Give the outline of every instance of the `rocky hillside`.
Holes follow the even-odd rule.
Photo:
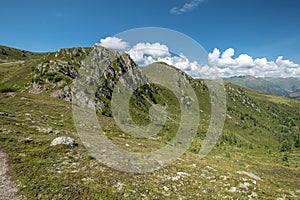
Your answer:
[[[45,54],[39,58],[26,60],[20,63],[0,63],[0,83],[2,89],[0,95],[0,145],[9,155],[12,176],[19,186],[20,193],[30,199],[179,199],[286,199],[297,199],[300,195],[300,173],[299,169],[300,157],[300,102],[251,90],[229,83],[225,84],[227,99],[227,110],[224,128],[216,145],[210,154],[202,159],[198,154],[210,124],[211,108],[211,98],[204,80],[195,80],[188,76],[184,75],[193,88],[198,98],[200,117],[197,133],[188,151],[169,166],[150,173],[135,174],[122,172],[110,168],[99,162],[83,145],[76,132],[70,103],[75,80],[87,57],[95,53],[105,61],[105,70],[101,71],[101,65],[97,66],[94,75],[86,80],[86,83],[94,84],[97,88],[95,98],[98,120],[107,138],[120,148],[130,152],[151,152],[159,149],[170,143],[178,131],[182,113],[179,108],[179,101],[171,91],[157,84],[150,83],[135,91],[130,101],[130,113],[135,124],[146,126],[149,122],[149,109],[152,103],[161,104],[167,111],[166,122],[158,134],[148,138],[139,138],[121,131],[111,114],[110,107],[112,91],[121,75],[140,69],[127,55],[101,47],[96,52],[91,48],[71,48]],[[136,83],[143,77],[138,73],[129,78]],[[160,67],[171,67],[161,63]]]

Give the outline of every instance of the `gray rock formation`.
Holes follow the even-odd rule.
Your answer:
[[[75,140],[69,137],[62,136],[62,137],[55,138],[51,143],[50,146],[54,146],[62,144],[65,145],[73,147],[77,146],[77,143],[75,143]]]

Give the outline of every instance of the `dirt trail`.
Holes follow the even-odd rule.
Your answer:
[[[7,154],[1,149],[1,145],[0,147],[0,200],[19,200],[24,199],[24,198],[19,197],[17,193],[18,191],[14,183],[11,179],[10,174],[9,176],[8,158]]]

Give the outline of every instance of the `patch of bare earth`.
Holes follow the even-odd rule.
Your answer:
[[[17,194],[18,190],[15,184],[11,179],[10,175],[9,174],[8,157],[6,153],[1,149],[1,145],[0,148],[0,200],[20,200],[25,198],[22,198]]]

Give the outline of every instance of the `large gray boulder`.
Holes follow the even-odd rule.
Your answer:
[[[61,144],[73,147],[77,146],[77,143],[76,145],[75,140],[69,137],[62,136],[62,137],[55,138],[51,143],[50,146],[55,146]]]

